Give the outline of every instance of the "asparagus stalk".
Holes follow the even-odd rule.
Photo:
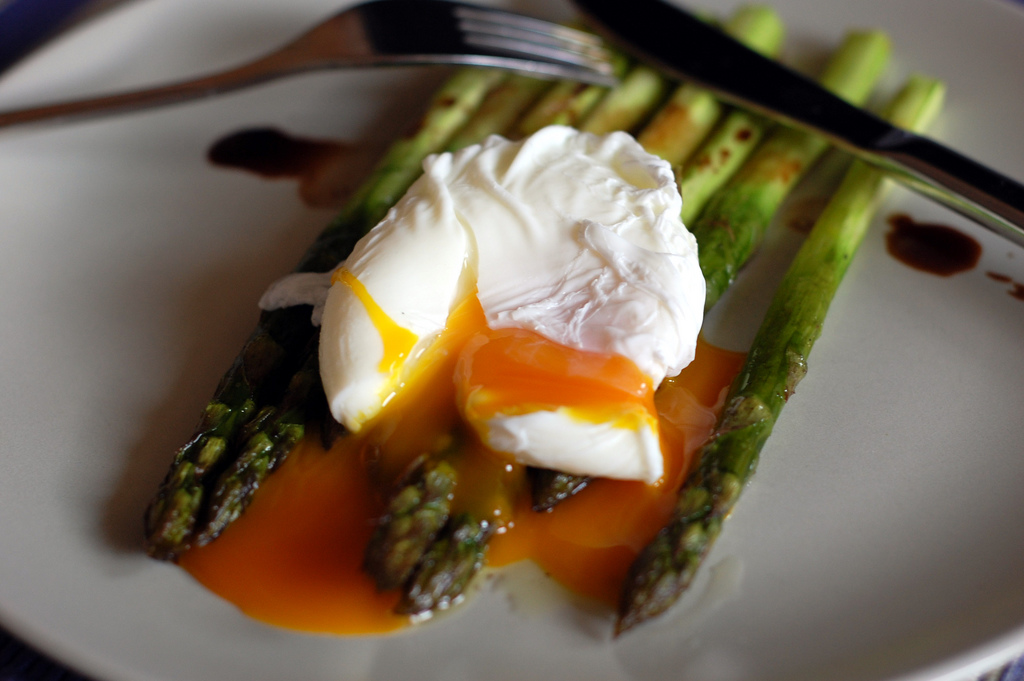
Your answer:
[[[722,112],[722,105],[710,92],[690,84],[684,84],[675,90],[670,99],[638,136],[638,140],[647,151],[666,160],[673,165],[677,165],[687,158],[693,150],[714,126]]]
[[[692,158],[676,170],[677,181],[683,200],[681,218],[685,224],[691,224],[698,216],[711,197],[736,173],[760,142],[771,125],[769,119],[741,109],[733,109],[715,129],[694,154]]]
[[[316,332],[309,322],[309,309],[297,307],[262,313],[259,322],[237,358],[219,384],[190,440],[176,452],[170,469],[144,515],[144,544],[148,554],[161,559],[174,559],[189,547],[207,510],[211,485],[243,452],[246,442],[239,443],[241,429],[250,419],[278,403],[297,370],[301,372],[311,353],[310,340]],[[439,89],[414,133],[397,141],[371,176],[306,253],[297,269],[301,271],[327,271],[347,255],[357,239],[383,215],[388,200],[396,200],[415,178],[425,155],[441,150],[447,141],[467,120],[485,96],[505,75],[492,69],[462,69]],[[282,421],[271,417],[267,422],[281,428]],[[243,440],[250,440],[258,432],[249,432]]]
[[[783,408],[807,370],[807,357],[820,333],[830,303],[882,199],[887,183],[883,172],[856,161],[795,258],[774,297],[741,372],[732,385],[714,433],[699,453],[699,468],[681,490],[672,520],[642,552],[630,569],[621,599],[618,628],[621,633],[666,610],[686,589],[757,464],[761,450]],[[927,127],[940,108],[945,88],[940,83],[917,75],[911,78],[887,109],[886,118],[901,127],[919,131]]]
[[[486,520],[482,520],[469,513],[463,513],[458,516],[444,535],[430,547],[407,586],[396,609],[397,613],[419,616],[448,608],[461,598],[472,579],[484,567],[488,543],[495,530],[494,525]]]
[[[691,230],[698,241],[700,262],[707,284],[705,310],[710,309],[734,280],[739,269],[758,247],[773,216],[785,197],[805,172],[827,150],[827,142],[821,138],[789,128],[779,127],[770,134],[723,189],[710,200]],[[873,32],[851,32],[827,66],[820,80],[823,86],[854,104],[863,104],[883,70],[889,54],[889,40],[883,33]]]
[[[538,512],[550,511],[558,504],[581,491],[590,483],[591,477],[567,473],[550,469],[528,468],[528,475],[531,491],[531,507],[533,511]]]
[[[668,79],[654,69],[643,65],[639,65],[632,68],[617,86],[610,91],[583,120],[579,127],[583,131],[601,135],[616,131],[631,131],[638,126],[654,107],[663,100],[669,86]]]
[[[530,111],[520,120],[509,136],[516,137],[526,137],[549,125],[576,125],[587,116],[610,90],[605,87],[580,83],[572,81],[560,81],[547,91]],[[613,71],[620,79],[624,77],[629,67],[629,61],[622,53],[612,52]]]
[[[339,214],[324,231],[299,263],[298,271],[322,272],[330,270],[348,255],[357,240],[383,218],[386,213],[421,174],[424,157],[442,151],[450,139],[467,123],[482,104],[486,96],[508,76],[496,69],[467,68],[458,71],[435,92],[424,114],[410,134],[394,142],[368,178],[352,196]]]
[[[245,443],[239,455],[218,478],[209,495],[209,505],[205,519],[195,529],[194,545],[203,545],[215,539],[227,526],[241,515],[266,477],[276,469],[304,436],[310,395],[319,381],[318,357],[315,351],[307,351],[307,358],[302,368],[294,374],[286,392],[278,404],[263,407],[257,415],[243,427],[241,441]],[[317,336],[313,336],[310,343],[314,348]]]
[[[683,84],[676,89],[670,99],[638,136],[638,140],[647,151],[663,158],[675,166],[681,164],[710,132],[722,115],[723,106],[709,91],[692,84]],[[738,9],[724,27],[724,31],[753,49],[769,56],[776,56],[783,40],[784,28],[777,14],[769,6],[751,5]]]
[[[171,560],[187,548],[203,510],[208,488],[226,465],[240,430],[257,411],[257,404],[266,399],[276,399],[278,385],[294,366],[291,356],[299,354],[313,333],[308,321],[308,310],[296,308],[261,315],[258,325],[221,381],[207,406],[190,440],[176,452],[170,469],[147,508],[144,518],[145,547],[150,556]]]
[[[491,134],[502,134],[512,129],[517,119],[535,103],[552,84],[546,81],[519,74],[514,74],[491,91],[472,117],[450,141],[446,147],[446,151],[455,151],[479,143]]]
[[[364,570],[373,577],[379,590],[397,589],[407,582],[424,556],[433,544],[449,520],[456,481],[456,471],[445,459],[423,456],[418,460],[400,485],[398,493],[391,498],[386,514],[381,518],[366,550],[364,558]]]
[[[638,139],[648,152],[660,156],[672,163],[678,163],[694,149],[714,126],[722,111],[722,106],[709,91],[691,84],[685,84],[678,87],[672,97],[643,129]],[[725,27],[726,31],[749,46],[770,56],[777,55],[783,39],[784,28],[777,14],[769,7],[757,5],[743,6],[730,18]],[[550,510],[559,503],[584,489],[589,483],[590,477],[560,472],[531,469],[529,473],[533,508],[537,512]],[[746,114],[736,111],[727,119],[726,124],[735,125]],[[689,200],[684,192],[684,212]],[[606,101],[614,98],[610,94]]]
[[[442,150],[453,135],[466,124],[482,104],[486,95],[509,76],[496,70],[478,69],[462,69],[446,82],[435,95],[424,116],[412,134],[394,143],[353,201],[349,202],[334,224],[343,224],[358,215],[364,231],[378,223],[422,172],[421,162],[427,155]]]

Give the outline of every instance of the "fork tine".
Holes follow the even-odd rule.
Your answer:
[[[583,43],[548,32],[538,32],[521,28],[517,26],[488,21],[483,21],[473,18],[461,18],[459,28],[469,34],[477,34],[503,38],[546,47],[555,50],[582,57],[594,61],[608,61],[611,53],[599,43]]]
[[[552,22],[492,8],[458,5],[453,12],[460,19],[475,20],[492,26],[514,28],[537,35],[555,39],[562,43],[575,43],[582,47],[586,46],[604,49],[602,39],[591,33]]]
[[[539,58],[593,70],[609,75],[613,73],[611,52],[602,44],[600,38],[582,31],[550,22],[499,10],[455,4],[452,11],[467,45],[501,51],[530,58]]]
[[[550,22],[451,0],[371,0],[355,6],[376,52],[388,63],[463,63],[517,70],[540,77],[576,80],[609,86],[616,82],[612,57],[595,36]]]
[[[608,74],[612,73],[611,67],[604,60],[596,60],[587,55],[568,51],[554,46],[525,41],[514,37],[482,34],[467,33],[463,36],[466,44],[476,47],[486,48],[507,53],[511,55],[520,55],[525,58],[541,58],[553,62],[558,62],[573,66],[593,69]]]

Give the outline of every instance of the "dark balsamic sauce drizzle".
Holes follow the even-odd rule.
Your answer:
[[[906,214],[896,214],[889,217],[888,222],[891,228],[886,237],[887,250],[894,258],[911,267],[932,274],[945,277],[973,269],[979,261],[982,249],[980,243],[971,237],[951,227],[939,224],[919,223]]]
[[[1004,284],[1009,284],[1007,291],[1008,295],[1024,302],[1024,283],[1015,281],[1011,276],[992,271],[988,271],[985,275],[994,281]]]
[[[316,140],[300,138],[270,127],[259,127],[239,131],[222,137],[209,148],[207,155],[209,161],[216,166],[244,170],[269,179],[294,179],[298,181],[300,196],[307,205],[316,208],[338,207],[352,189],[357,178],[365,174],[365,163],[360,162],[358,151],[348,144],[331,140]]]
[[[941,276],[948,276],[975,268],[980,258],[982,246],[973,238],[945,225],[918,223],[905,214],[895,214],[888,219],[891,229],[886,238],[889,253],[905,264],[920,270]],[[1007,294],[1016,299],[1024,302],[1024,283],[1015,280],[1009,275],[989,270],[986,275],[989,279],[1008,286]]]
[[[245,170],[267,177],[299,177],[337,152],[338,143],[300,139],[271,128],[253,128],[230,134],[217,141],[208,151],[208,160],[215,165]]]

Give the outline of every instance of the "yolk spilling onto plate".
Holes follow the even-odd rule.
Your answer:
[[[669,518],[678,488],[689,469],[695,451],[711,432],[724,390],[739,369],[743,356],[699,342],[695,361],[677,377],[666,380],[655,394],[645,377],[629,362],[615,357],[584,354],[553,344],[528,331],[488,331],[478,302],[473,297],[452,313],[447,328],[384,411],[358,434],[341,437],[328,452],[320,446],[318,433],[310,433],[260,490],[244,515],[211,544],[185,552],[179,563],[200,582],[256,619],[293,629],[344,634],[375,633],[405,627],[409,618],[391,613],[399,595],[377,592],[372,580],[361,571],[363,552],[396,478],[422,453],[442,450],[458,436],[466,451],[458,457],[459,475],[454,510],[471,510],[493,517],[501,527],[490,543],[488,564],[496,567],[529,558],[571,590],[613,604],[631,560]],[[531,511],[524,467],[484,447],[459,414],[456,396],[459,390],[471,392],[483,386],[474,408],[493,411],[520,403],[568,405],[579,419],[598,418],[609,408],[626,421],[657,419],[665,461],[665,474],[659,486],[600,478],[547,514]]]

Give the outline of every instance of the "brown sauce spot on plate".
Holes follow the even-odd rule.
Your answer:
[[[364,154],[352,145],[332,140],[319,140],[300,138],[270,127],[262,127],[242,130],[222,137],[210,147],[206,157],[214,165],[248,171],[263,177],[275,179],[283,178],[299,180],[299,195],[307,205],[316,208],[331,208],[339,206],[353,189],[355,183],[365,172],[365,165],[358,157]]]
[[[981,246],[975,239],[949,226],[937,224],[919,223],[906,214],[894,214],[888,220],[891,228],[886,237],[887,249],[890,254],[902,263],[919,270],[940,276],[949,276],[972,269],[977,265],[981,254]]]
[[[1011,297],[1024,301],[1024,283],[1015,281],[1011,276],[989,270],[985,275],[994,281],[1001,283],[1010,285],[1007,292]]]

